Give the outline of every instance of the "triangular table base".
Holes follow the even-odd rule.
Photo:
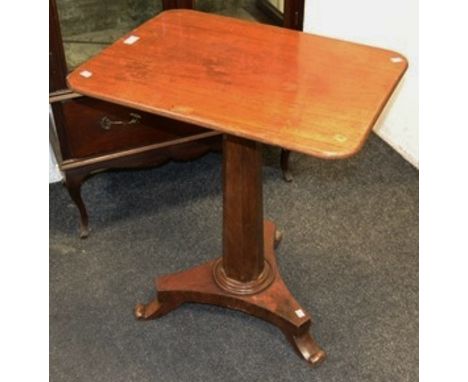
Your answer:
[[[185,271],[163,276],[155,281],[158,298],[145,305],[139,303],[135,309],[135,314],[138,319],[147,320],[163,316],[186,302],[211,304],[241,311],[267,321],[277,326],[284,334],[299,354],[314,367],[326,359],[326,354],[320,347],[309,333],[311,318],[300,306],[286,286],[281,277],[278,270],[274,248],[279,241],[274,223],[266,220],[264,226],[265,259],[271,267],[274,275],[273,281],[269,286],[257,293],[246,295],[234,294],[221,288],[215,280],[214,268],[219,259],[213,260]]]

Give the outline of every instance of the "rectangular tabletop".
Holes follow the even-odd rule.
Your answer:
[[[408,66],[406,59],[395,52],[300,32],[188,10],[165,11],[129,33],[95,57],[83,64],[67,77],[69,86],[78,93],[195,124],[204,127],[324,158],[342,158],[352,155],[360,149],[391,94]]]

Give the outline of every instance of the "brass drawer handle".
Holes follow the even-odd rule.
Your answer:
[[[129,113],[130,117],[131,118],[127,121],[122,121],[118,120],[114,121],[109,118],[109,117],[105,116],[101,118],[100,124],[101,128],[107,131],[111,129],[112,125],[128,125],[137,124],[141,122],[141,115],[140,115],[136,113]]]

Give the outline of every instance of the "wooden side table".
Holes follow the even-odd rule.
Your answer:
[[[275,259],[274,248],[281,238],[273,222],[263,221],[261,143],[267,143],[326,159],[346,158],[358,152],[407,67],[406,59],[395,52],[328,38],[191,11],[168,11],[144,24],[80,67],[68,77],[70,88],[79,93],[223,132],[223,256],[183,272],[164,276],[155,281],[157,298],[146,305],[140,304],[135,307],[136,318],[149,319],[164,315],[186,302],[209,303],[243,311],[266,320],[280,328],[300,355],[313,366],[320,364],[327,356],[309,333],[311,318],[293,297],[281,278]],[[272,57],[270,47],[272,42],[285,46]]]

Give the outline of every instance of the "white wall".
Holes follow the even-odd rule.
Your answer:
[[[409,61],[409,68],[381,118],[374,129],[376,133],[393,147],[406,159],[418,168],[419,161],[418,126],[418,0],[305,0],[304,31],[381,47],[397,51],[403,54]]]

